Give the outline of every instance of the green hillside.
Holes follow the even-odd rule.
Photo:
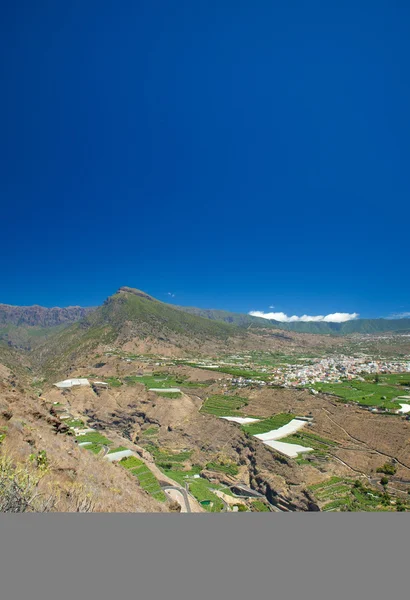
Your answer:
[[[62,331],[66,327],[70,324],[62,324],[55,326],[46,327],[40,326],[32,326],[8,324],[6,325],[0,325],[0,344],[4,344],[23,350],[30,350],[47,339]]]
[[[154,335],[165,341],[170,333],[192,337],[198,339],[211,338],[226,339],[233,335],[243,335],[240,329],[234,328],[223,322],[213,321],[183,312],[168,304],[159,301],[138,290],[130,288],[121,288],[118,292],[106,300],[102,306],[85,317],[79,324],[82,329],[102,328],[109,328],[115,334],[122,332],[126,334]]]
[[[233,336],[245,337],[246,333],[241,329],[225,323],[210,320],[186,313],[159,301],[138,290],[130,288],[120,288],[117,293],[107,299],[102,306],[90,313],[80,321],[64,329],[35,350],[36,359],[50,371],[57,371],[63,366],[67,366],[75,361],[79,356],[88,352],[100,344],[120,344],[134,338],[153,340],[160,343],[167,343],[178,346],[185,347],[191,343],[197,346],[207,341],[214,342],[225,342]]]

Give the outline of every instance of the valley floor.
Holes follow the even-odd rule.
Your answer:
[[[55,381],[40,375],[20,379],[5,366],[0,369],[0,453],[26,468],[35,470],[40,489],[54,488],[58,510],[76,510],[80,507],[100,511],[254,512],[339,510],[358,511],[410,510],[410,421],[397,411],[405,402],[402,397],[410,394],[406,376],[386,374],[376,382],[367,381],[370,401],[374,400],[377,412],[344,393],[343,383],[329,390],[278,387],[273,380],[274,372],[289,365],[291,371],[298,359],[258,352],[216,356],[206,359],[137,354],[113,348],[83,358],[67,372],[68,384],[55,387]],[[359,386],[355,381],[349,381],[349,390]],[[384,409],[377,398],[387,398]]]

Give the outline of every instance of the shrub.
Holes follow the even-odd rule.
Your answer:
[[[38,491],[38,485],[41,478],[41,473],[28,463],[18,466],[14,465],[8,457],[2,456],[0,459],[0,512],[12,513],[31,512],[46,512],[53,509],[57,500],[55,495],[46,496]]]
[[[29,459],[36,464],[37,468],[42,471],[48,470],[47,469],[48,465],[48,460],[47,455],[45,450],[41,450],[36,454],[30,454]]]
[[[401,512],[407,511],[406,510],[406,508],[403,502],[400,498],[397,498],[396,503],[396,511]]]
[[[395,465],[388,463],[386,463],[380,467],[377,468],[376,472],[379,473],[383,473],[387,475],[393,475],[396,473],[397,469]]]

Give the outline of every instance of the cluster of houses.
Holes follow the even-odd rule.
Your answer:
[[[313,360],[308,365],[292,364],[274,368],[269,371],[269,377],[264,381],[252,378],[236,377],[232,378],[232,384],[237,387],[258,386],[262,387],[267,385],[289,387],[303,387],[320,383],[338,383],[342,380],[364,380],[364,376],[370,374],[410,373],[410,360],[396,361],[372,360],[367,357],[353,357],[341,355],[335,357]],[[263,369],[261,373],[267,370]]]
[[[365,357],[351,357],[342,355],[340,356],[321,359],[309,365],[289,365],[285,368],[282,368],[273,373],[273,382],[282,384],[288,387],[295,387],[304,386],[317,383],[337,383],[342,380],[364,380],[364,376],[370,374],[405,373],[410,371],[410,361],[383,361],[371,360]]]

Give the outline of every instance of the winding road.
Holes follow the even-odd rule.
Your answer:
[[[173,500],[177,501],[181,506],[181,512],[188,513],[192,513],[191,508],[187,491],[181,487],[170,485],[164,485],[160,487],[164,492],[168,492],[168,496]],[[182,502],[180,501],[182,496],[183,501],[185,505],[185,511]]]

